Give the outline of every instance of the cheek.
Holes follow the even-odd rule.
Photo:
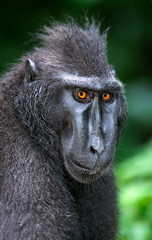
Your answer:
[[[117,122],[118,114],[117,107],[116,103],[113,103],[110,107],[109,105],[109,109],[107,106],[107,110],[106,108],[104,114],[103,112],[102,121],[103,127],[105,132],[113,132],[117,131]]]
[[[73,136],[73,127],[72,122],[70,117],[66,117],[66,118],[63,122],[63,124],[61,134],[61,141],[62,149],[64,157],[67,155],[68,151],[68,150],[70,147]]]
[[[117,126],[115,120],[114,122],[112,118],[111,122],[109,122],[105,124],[104,125],[105,139],[107,141],[114,140],[112,139],[116,138],[117,132]]]
[[[106,148],[111,146],[113,148],[114,145],[115,147],[117,136],[117,122],[116,113],[111,113],[107,114],[107,115],[103,117],[103,124],[102,122],[103,126],[104,139],[106,147]]]

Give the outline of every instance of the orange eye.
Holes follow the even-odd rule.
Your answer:
[[[111,99],[111,94],[109,93],[103,93],[102,96],[103,101],[107,101]]]
[[[93,94],[91,91],[84,90],[82,89],[78,89],[77,91],[77,89],[73,91],[73,96],[75,100],[81,103],[86,103],[90,102],[94,95]]]
[[[77,94],[80,99],[84,99],[87,98],[87,93],[83,91],[79,91]]]

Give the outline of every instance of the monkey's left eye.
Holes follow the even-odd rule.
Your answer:
[[[87,91],[83,90],[75,90],[77,91],[73,91],[73,95],[76,101],[77,100],[79,102],[86,103],[90,101],[92,97],[92,94]]]
[[[102,101],[105,101],[106,102],[111,100],[112,98],[112,93],[106,92],[108,93],[103,93],[102,96]]]

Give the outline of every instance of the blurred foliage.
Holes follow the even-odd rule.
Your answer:
[[[152,140],[148,145],[143,147],[135,156],[131,157],[124,162],[121,163],[118,168],[116,174],[118,181],[118,185],[121,189],[119,199],[120,199],[121,213],[120,225],[121,227],[120,234],[118,239],[121,240],[137,239],[140,240],[152,240]]]
[[[48,0],[7,0],[0,3],[0,72],[2,73],[8,69],[11,62],[15,62],[19,57],[27,51],[31,50],[37,40],[33,40],[34,32],[40,29],[44,24],[48,24],[52,19],[65,21],[65,14],[73,16],[78,22],[83,23],[82,16],[86,15],[89,17],[93,16],[102,22],[101,27],[101,31],[109,27],[108,38],[108,54],[109,62],[114,65],[118,77],[125,85],[128,107],[128,119],[126,129],[117,148],[116,159],[118,172],[117,173],[118,184],[121,190],[120,197],[121,208],[120,235],[119,240],[152,240],[152,141],[152,48],[152,0],[63,0],[58,0],[54,1]]]

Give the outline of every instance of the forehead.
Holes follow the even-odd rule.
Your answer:
[[[57,79],[61,80],[62,82],[65,86],[81,88],[90,89],[95,91],[110,90],[116,90],[118,91],[122,89],[123,87],[122,83],[119,81],[112,75],[108,78],[103,76],[102,77],[92,76],[91,77],[76,75],[78,74],[61,73],[57,75]]]

